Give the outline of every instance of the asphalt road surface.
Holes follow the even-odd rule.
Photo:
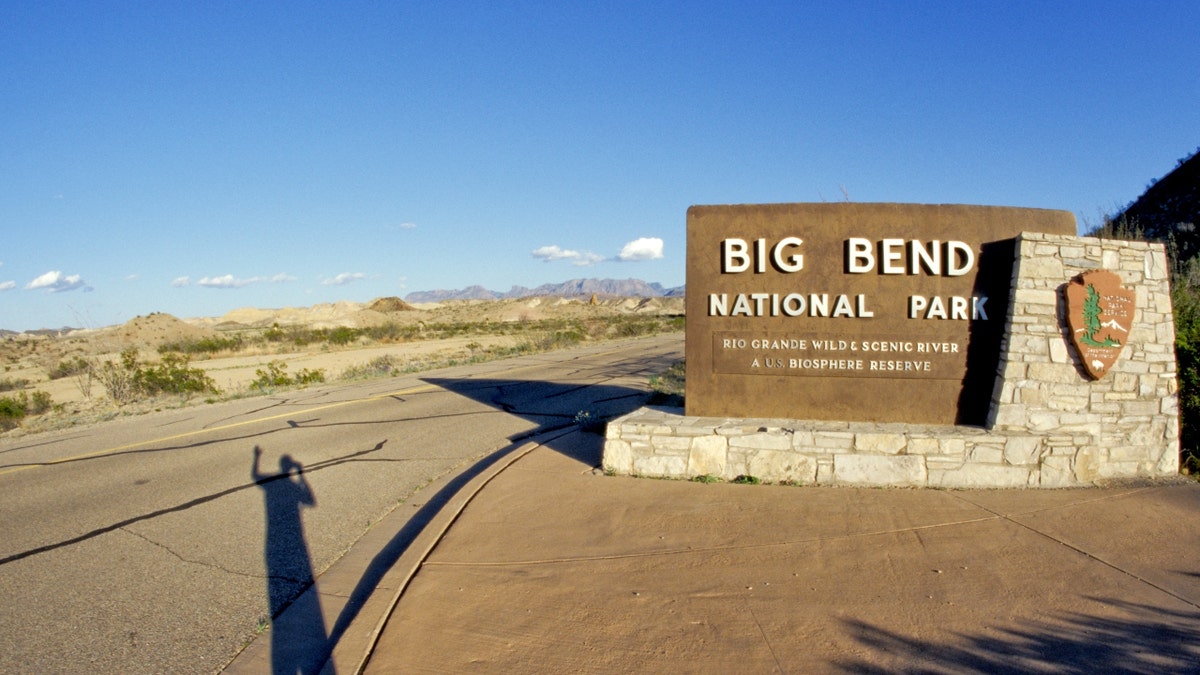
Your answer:
[[[675,334],[372,381],[291,391],[271,396],[163,412],[76,429],[0,441],[0,672],[212,672],[220,669],[379,519],[396,508],[410,508],[421,502],[420,488],[435,478],[543,431],[622,414],[643,404],[648,393],[648,377],[683,357],[683,335]]]

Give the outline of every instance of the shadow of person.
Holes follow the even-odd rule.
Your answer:
[[[319,671],[328,653],[327,635],[318,595],[310,589],[314,582],[312,566],[301,519],[301,507],[316,507],[315,497],[304,475],[304,467],[287,453],[279,458],[279,473],[265,474],[259,469],[263,449],[255,445],[251,478],[263,491],[266,529],[264,551],[267,574],[267,596],[273,624],[271,628],[271,656],[273,673],[314,673]],[[286,608],[288,612],[286,622],[277,621]]]

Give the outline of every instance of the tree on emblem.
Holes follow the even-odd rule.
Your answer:
[[[1094,347],[1121,347],[1121,342],[1109,336],[1102,341],[1096,340],[1096,335],[1102,327],[1100,319],[1101,312],[1100,297],[1093,284],[1087,284],[1086,288],[1087,294],[1082,313],[1084,321],[1084,331],[1080,339],[1081,343]]]

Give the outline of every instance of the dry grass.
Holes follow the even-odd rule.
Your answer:
[[[262,393],[253,384],[269,363],[285,364],[291,373],[322,372],[328,380],[395,376],[403,373],[572,346],[584,343],[683,330],[683,299],[618,298],[591,304],[587,299],[539,298],[516,300],[451,302],[413,307],[384,298],[373,303],[343,303],[277,310],[241,309],[221,317],[183,320],[161,313],[136,318],[120,326],[74,332],[61,337],[24,334],[0,339],[0,376],[9,382],[22,382],[22,392],[44,392],[55,405],[46,413],[24,418],[13,434],[72,426],[110,417]],[[141,361],[152,365],[167,355],[183,354],[215,384],[221,395],[159,397],[115,402],[95,374],[101,372],[105,363],[120,364],[121,353],[135,347]],[[80,371],[80,363],[92,364],[93,371]]]

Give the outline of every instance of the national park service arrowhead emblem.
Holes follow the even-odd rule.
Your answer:
[[[1094,379],[1100,379],[1111,369],[1128,340],[1136,303],[1136,293],[1123,287],[1119,275],[1105,270],[1095,270],[1078,275],[1065,287],[1067,318],[1072,340],[1084,369]]]

